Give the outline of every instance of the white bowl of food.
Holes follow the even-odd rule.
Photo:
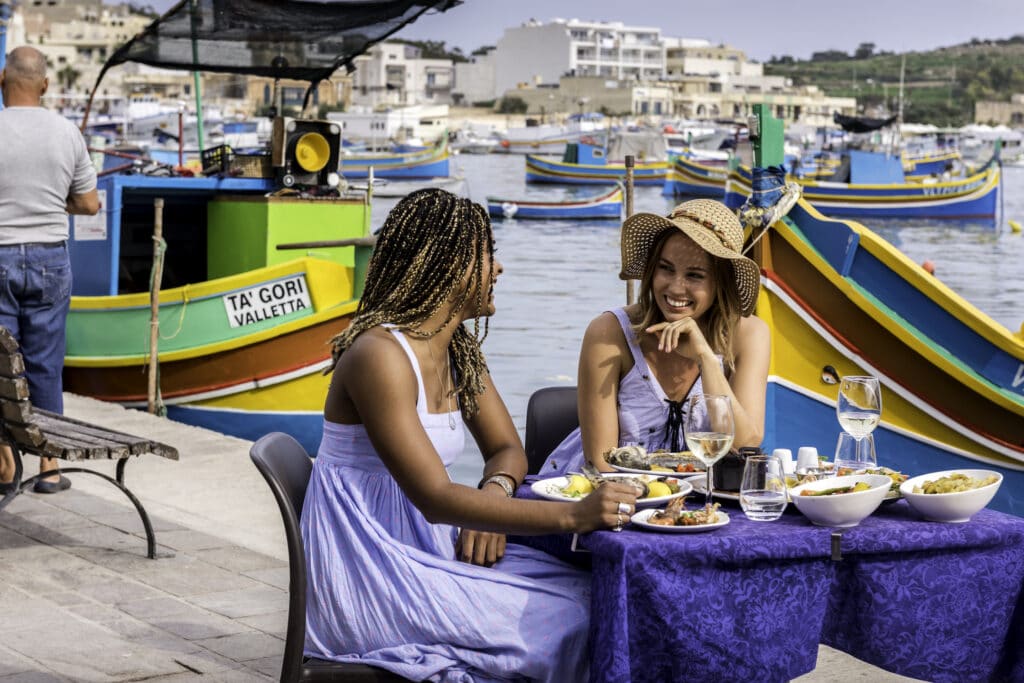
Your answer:
[[[879,506],[889,490],[892,481],[888,476],[879,474],[853,474],[806,482],[790,489],[789,495],[796,507],[816,525],[832,527],[852,527],[871,514]]]
[[[901,484],[900,491],[912,509],[929,521],[962,523],[967,521],[990,502],[1000,487],[1003,476],[996,471],[981,469],[957,469],[924,474],[909,479]]]

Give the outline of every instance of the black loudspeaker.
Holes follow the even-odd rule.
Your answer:
[[[300,119],[287,119],[280,127],[276,126],[273,157],[278,181],[286,187],[300,186],[337,188],[340,181],[339,171],[341,138],[340,124],[331,121]]]

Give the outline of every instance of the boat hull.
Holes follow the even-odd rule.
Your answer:
[[[518,199],[487,198],[488,213],[493,217],[523,219],[612,219],[617,220],[621,218],[623,203],[623,190],[618,187],[611,191],[596,197],[575,201],[551,202],[533,201]]]
[[[526,168],[526,182],[532,183],[577,184],[612,184],[625,181],[626,173],[625,163],[589,164],[573,164],[529,154],[525,158]],[[667,162],[637,163],[634,168],[633,179],[634,185],[660,185],[664,184],[668,166]]]
[[[347,327],[358,303],[353,294],[353,269],[312,259],[298,260],[209,283],[205,294],[193,297],[181,289],[162,292],[160,310],[162,337],[158,354],[160,398],[169,408],[169,415],[176,415],[193,424],[210,427],[244,438],[254,438],[270,431],[269,423],[291,434],[315,453],[321,431],[308,425],[310,416],[321,414],[329,380],[322,373],[330,364],[329,339]],[[68,347],[64,374],[65,390],[132,407],[146,406],[148,354],[146,349],[149,309],[135,294],[120,297],[74,297],[68,321]],[[256,299],[288,283],[299,283],[294,289],[304,289],[308,306],[261,320],[232,320],[230,299],[256,292]],[[290,306],[278,304],[278,314]],[[133,328],[140,334],[124,334]]]
[[[865,185],[819,182],[799,178],[803,198],[815,205],[819,210],[830,216],[867,219],[920,218],[964,220],[994,220],[996,214],[1000,177],[998,166],[965,179],[935,183],[908,183],[885,185]],[[740,168],[730,174],[726,191],[725,203],[733,208],[741,206],[751,192],[750,169]]]
[[[960,467],[994,467],[1008,477],[993,506],[1019,515],[1024,512],[1024,342],[980,313],[884,241],[860,225],[825,218],[803,200],[759,241],[754,254],[762,267],[764,287],[757,311],[772,329],[772,378],[766,445],[792,447],[811,443],[827,454],[833,449],[839,429],[835,416],[836,377],[852,374],[876,375],[883,385],[883,422],[875,432],[880,463],[914,474]]]
[[[449,153],[446,143],[433,148],[401,154],[377,155],[351,155],[341,158],[341,174],[348,179],[360,179],[369,177],[371,168],[375,178],[413,179],[427,179],[439,177],[446,177],[450,175]]]
[[[725,193],[725,187],[729,172],[727,167],[704,164],[679,156],[673,158],[663,186],[663,196],[674,196],[703,197],[722,200]]]

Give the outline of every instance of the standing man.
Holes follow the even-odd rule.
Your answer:
[[[33,405],[54,412],[63,413],[62,383],[66,317],[69,309],[72,277],[67,242],[69,237],[68,214],[95,215],[99,209],[96,174],[81,132],[68,120],[41,107],[41,99],[48,86],[45,56],[33,47],[23,46],[10,51],[0,78],[4,107],[0,112],[0,323],[18,339],[26,366],[26,373]],[[61,475],[36,481],[34,492],[55,493],[70,488],[70,481]],[[0,488],[13,477],[13,458],[7,446],[0,446]],[[57,468],[52,458],[40,459],[40,473]]]

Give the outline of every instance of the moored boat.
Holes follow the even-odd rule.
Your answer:
[[[389,153],[359,153],[346,155],[341,158],[341,172],[344,177],[350,179],[368,178],[372,167],[374,178],[417,179],[427,179],[450,176],[449,155],[447,136],[443,136],[436,144],[428,148],[405,152]]]
[[[607,148],[595,141],[581,141],[568,144],[561,160],[529,154],[525,157],[526,171],[526,182],[531,183],[577,184],[611,184],[624,181],[627,173],[625,161],[609,161],[609,156],[624,160],[624,154],[617,154],[614,147]],[[650,151],[646,154],[633,154],[637,159],[633,169],[634,185],[663,185],[669,164],[663,158],[665,154],[663,143],[658,137],[659,149]]]
[[[997,324],[860,223],[828,218],[801,198],[783,220],[777,220],[757,240],[752,254],[762,268],[763,289],[757,312],[771,328],[772,349],[765,444],[771,447],[816,444],[823,453],[831,449],[839,430],[835,415],[836,380],[843,375],[866,374],[878,377],[884,389],[882,420],[875,432],[879,463],[912,474],[959,468],[986,467],[998,469],[1006,478],[993,507],[1024,515],[1024,340]]]
[[[904,178],[900,158],[869,152],[847,152],[850,183],[797,178],[805,199],[828,216],[873,219],[905,218],[968,219],[993,221],[996,214],[1001,169],[997,163],[990,163],[983,169],[967,177],[929,182],[910,182]],[[733,208],[740,206],[752,192],[751,168],[741,166],[730,172],[724,201]],[[864,168],[864,173],[858,173],[858,168]]]
[[[528,199],[514,199],[487,197],[488,212],[492,217],[526,219],[620,219],[622,214],[623,200],[623,191],[620,185],[610,191],[595,196],[557,201],[540,201]]]
[[[724,165],[713,165],[688,158],[685,154],[672,157],[663,187],[663,196],[679,196],[704,197],[722,200],[725,193],[725,187],[729,174],[729,169]]]

